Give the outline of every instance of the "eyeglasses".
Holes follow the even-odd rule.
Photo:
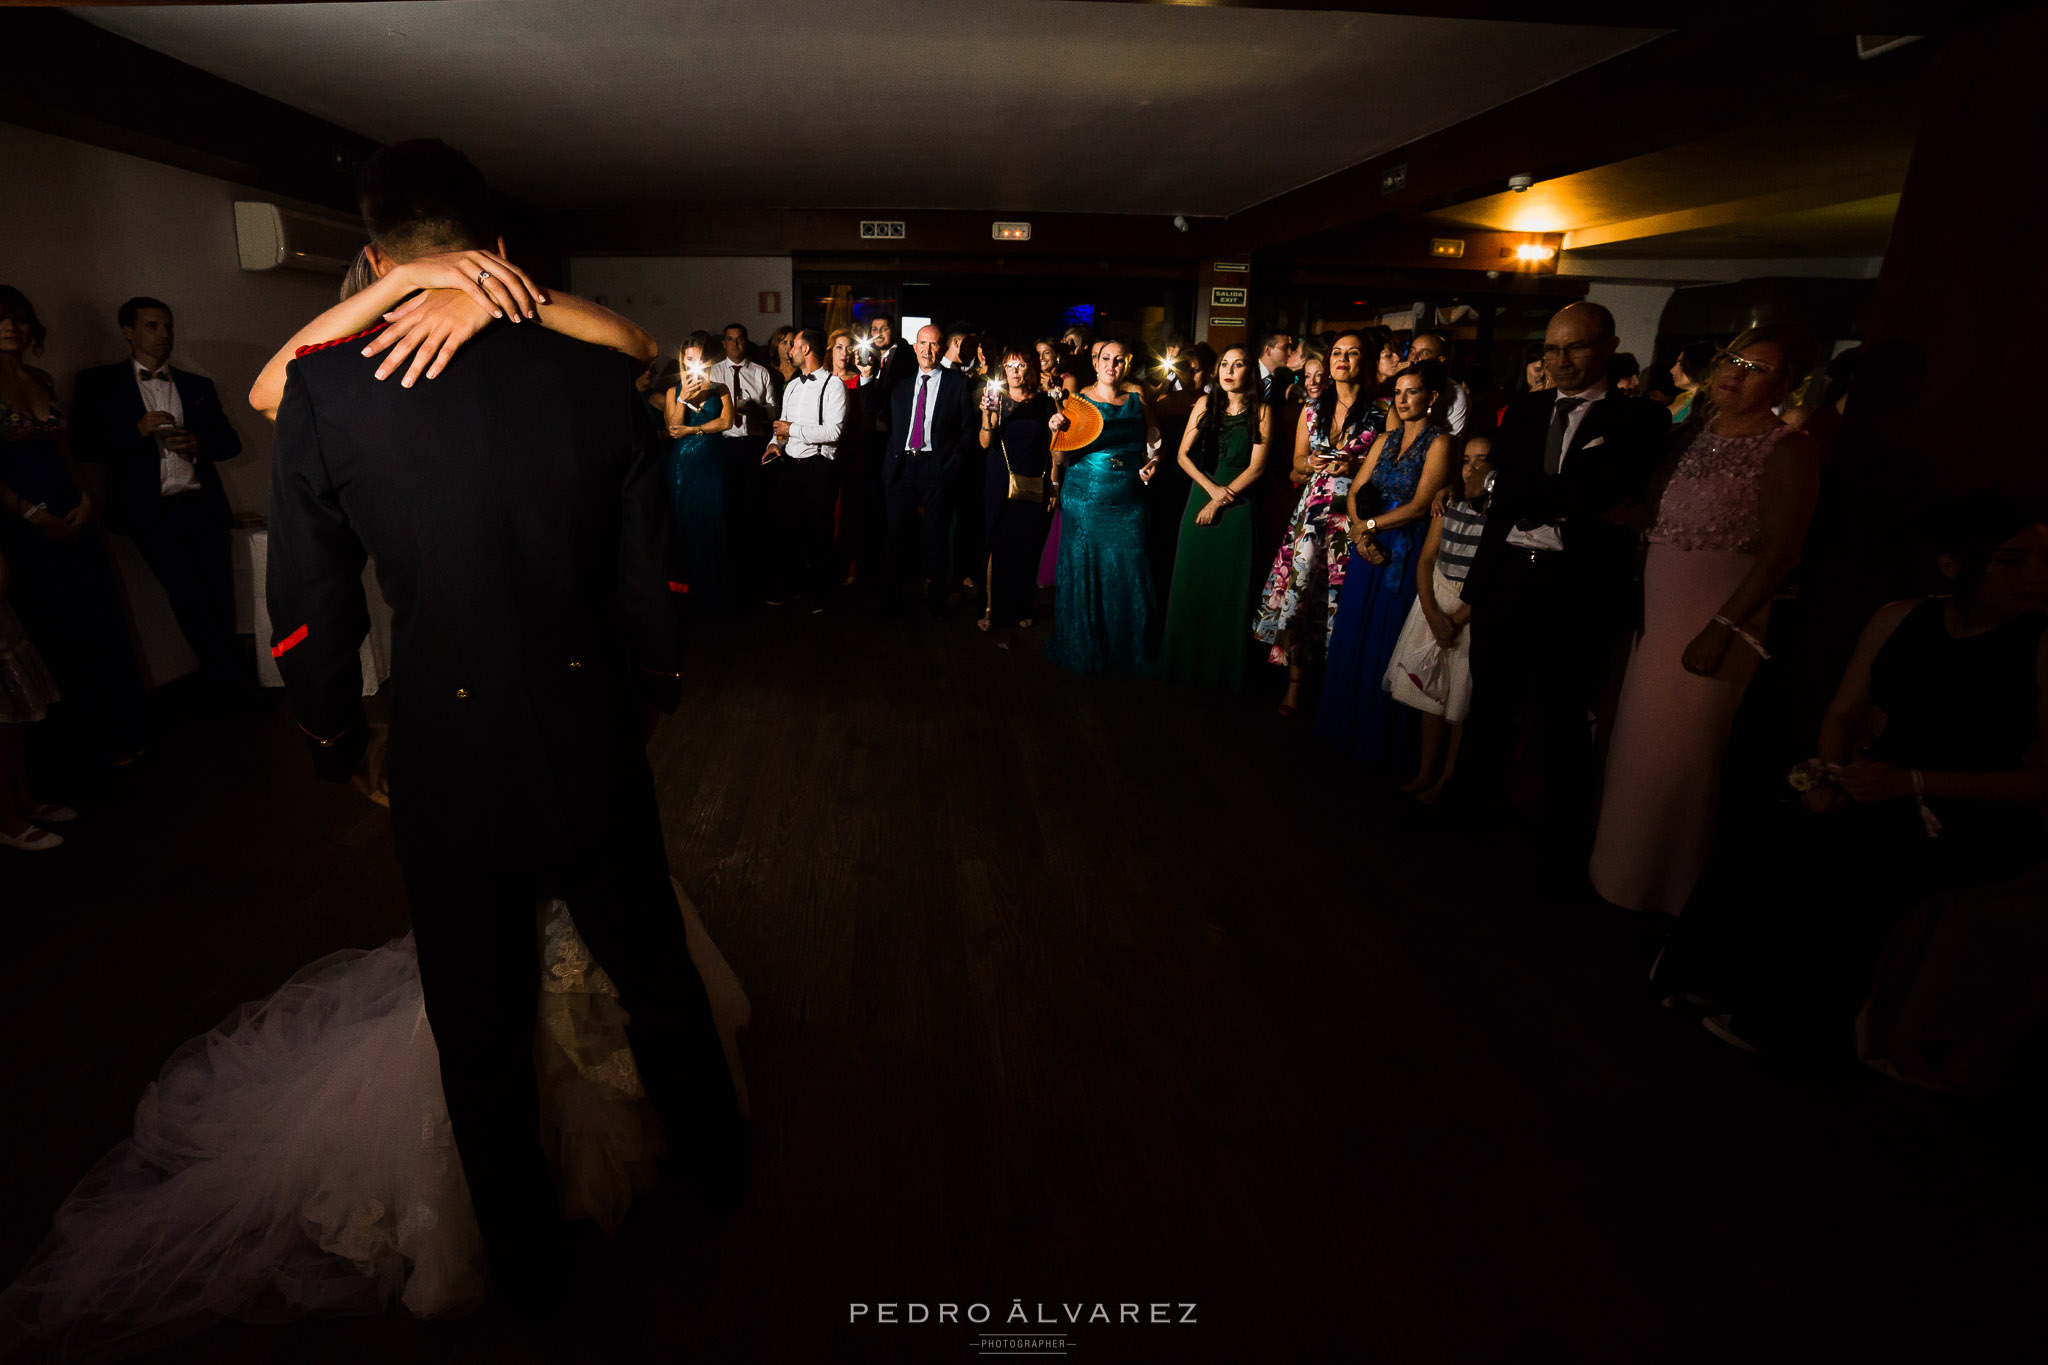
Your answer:
[[[1597,343],[1589,341],[1582,341],[1561,346],[1550,344],[1543,345],[1541,353],[1545,360],[1555,360],[1568,355],[1574,359],[1580,359],[1590,354]]]
[[[1727,365],[1751,374],[1768,375],[1776,372],[1777,366],[1753,361],[1722,349],[1714,355],[1714,363],[1718,365]]]

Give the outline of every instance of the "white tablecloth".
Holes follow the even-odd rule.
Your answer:
[[[246,622],[255,639],[258,680],[265,687],[282,687],[283,683],[277,662],[270,654],[272,631],[266,600],[267,528],[237,527],[233,533],[239,622]],[[392,612],[376,584],[374,564],[366,564],[363,581],[371,627],[361,647],[363,696],[375,695],[390,673]]]

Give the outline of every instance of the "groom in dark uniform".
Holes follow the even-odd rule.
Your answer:
[[[562,1259],[557,1197],[540,1141],[534,1050],[539,964],[535,909],[545,895],[564,896],[584,940],[618,987],[642,1081],[679,1167],[705,1179],[714,1205],[730,1206],[743,1175],[744,1134],[729,1073],[671,887],[645,742],[653,715],[678,705],[682,597],[670,571],[667,497],[629,359],[526,322],[486,324],[441,376],[410,389],[377,380],[358,343],[315,348],[290,364],[274,452],[268,594],[280,667],[319,776],[344,782],[375,766],[387,773],[394,839],[407,886],[426,1007],[438,1047],[449,1115],[499,1293],[546,1293]],[[424,254],[484,246],[496,240],[494,200],[473,165],[444,143],[423,140],[386,147],[365,165],[358,190],[377,272]],[[367,554],[394,611],[389,762],[373,749],[362,705],[357,650],[368,626],[360,575]]]

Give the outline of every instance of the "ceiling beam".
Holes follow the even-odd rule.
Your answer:
[[[1712,228],[1897,193],[1900,177],[1885,170],[1860,176],[1822,181],[1779,191],[1688,207],[1659,214],[1576,229],[1565,234],[1564,246],[1569,251],[1705,228]]]
[[[1786,36],[1762,45],[1749,34],[1673,33],[1449,127],[1230,216],[1228,230],[1255,251],[1308,254],[1374,220],[1420,214],[1505,191],[1510,175],[1527,174],[1542,182],[1695,140],[1728,127],[1730,71],[1741,71],[1743,118],[1838,100],[1846,95],[1924,72],[1940,43],[1918,43],[1872,61],[1859,61],[1852,44],[1838,37]]]
[[[18,54],[0,88],[0,120],[232,181],[280,195],[353,212],[355,170],[378,145],[370,139],[88,23],[75,15],[0,1],[0,49]]]
[[[2023,0],[1998,0],[1979,6],[1921,0],[1806,0],[1789,6],[1781,0],[1721,0],[1717,3],[1647,8],[1636,0],[1574,0],[1570,5],[1540,6],[1521,0],[1089,0],[1093,3],[1141,4],[1158,6],[1383,14],[1391,16],[1604,27],[1647,28],[1758,34],[1940,34],[1956,31],[1991,16],[2024,8]]]

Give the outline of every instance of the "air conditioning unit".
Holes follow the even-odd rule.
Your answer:
[[[333,275],[346,275],[368,238],[359,223],[315,215],[264,201],[235,201],[234,206],[236,238],[240,267],[248,272],[288,268]]]

